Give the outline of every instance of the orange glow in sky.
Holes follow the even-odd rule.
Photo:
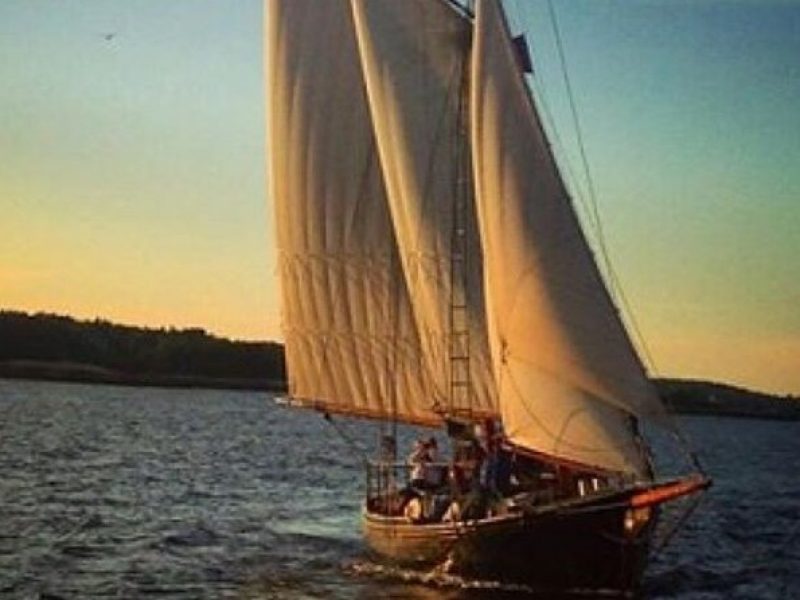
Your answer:
[[[46,1],[3,0],[0,9],[0,309],[42,311],[147,326],[202,327],[216,334],[241,339],[280,339],[280,325],[271,202],[266,198],[261,1],[183,0],[144,3],[121,0]],[[771,392],[800,394],[800,77],[800,5],[782,2],[599,2],[578,0],[556,3],[612,260],[660,376],[703,378]],[[558,143],[577,174],[579,164],[545,2],[508,3],[512,29],[528,29],[534,60],[533,87],[560,134]]]

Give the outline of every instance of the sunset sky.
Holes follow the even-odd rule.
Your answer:
[[[261,0],[1,0],[0,17],[0,308],[50,312],[152,326],[200,326],[220,335],[248,339],[280,338],[272,211],[266,192]],[[610,255],[659,375],[704,378],[780,393],[800,393],[800,2],[759,0],[568,0],[555,3]],[[512,28],[528,32],[536,70],[532,82],[568,176],[576,190],[586,188],[545,0],[506,0]]]

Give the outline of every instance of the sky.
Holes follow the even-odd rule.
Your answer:
[[[281,339],[271,202],[266,192],[261,0],[1,0],[0,13],[0,309],[43,311],[148,326],[202,327],[217,334],[240,339]],[[663,376],[704,378],[777,393],[800,393],[800,2],[760,0],[553,0],[608,252],[640,336],[651,372]],[[563,170],[577,197],[587,200],[587,186],[546,0],[505,0],[512,30],[527,33],[536,71],[530,80]],[[581,209],[592,243],[599,240]]]

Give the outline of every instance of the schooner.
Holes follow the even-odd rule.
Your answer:
[[[476,0],[473,10],[451,0],[265,0],[270,192],[275,208],[290,403],[325,412],[444,429],[452,440],[454,459],[440,468],[440,483],[418,490],[407,484],[391,439],[369,469],[363,521],[367,543],[379,555],[402,564],[447,565],[464,572],[551,587],[634,589],[642,577],[660,503],[707,488],[710,481],[699,473],[671,480],[657,480],[638,422],[668,424],[666,412],[631,342],[590,250],[525,79],[520,44],[511,36],[500,0]],[[505,465],[505,482],[486,482],[487,463]],[[492,441],[480,438],[491,427],[503,432]]]

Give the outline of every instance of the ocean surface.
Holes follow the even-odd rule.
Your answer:
[[[532,594],[494,582],[473,581],[381,567],[366,557],[359,533],[359,504],[364,479],[354,444],[375,445],[375,425],[340,420],[338,424],[349,442],[318,414],[281,408],[262,393],[97,386],[0,380],[0,598],[76,599],[81,598],[405,598],[430,599],[526,598]],[[686,525],[652,561],[645,580],[646,597],[684,599],[729,598],[800,599],[800,423],[704,417],[681,418],[680,422],[716,483]]]

